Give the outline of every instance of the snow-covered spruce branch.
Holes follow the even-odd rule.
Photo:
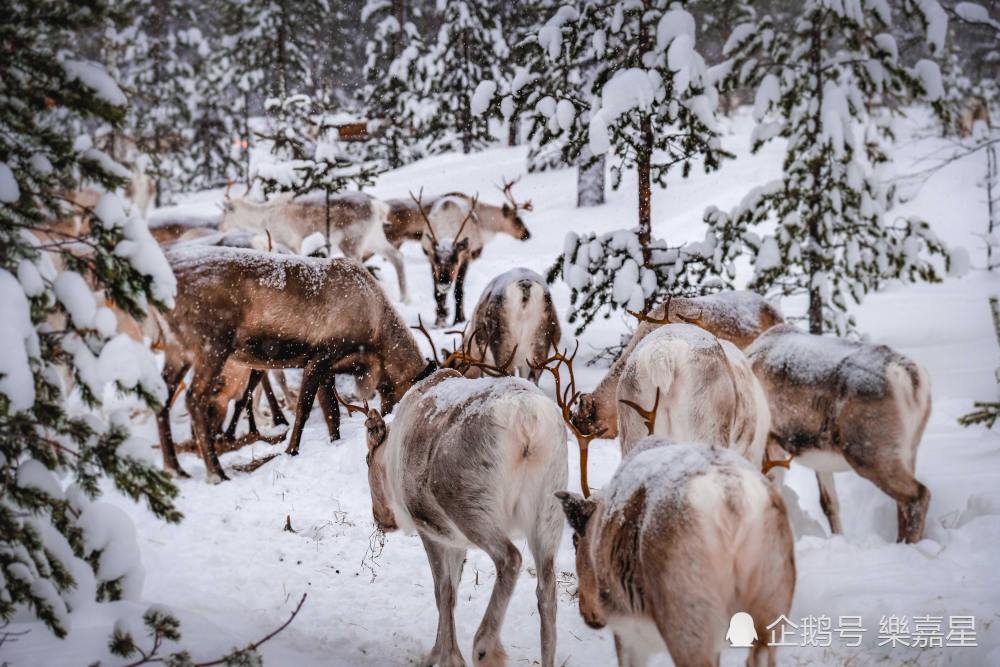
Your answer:
[[[728,254],[734,245],[718,238],[711,232],[701,241],[671,247],[661,240],[655,240],[648,246],[649,258],[645,264],[638,229],[609,232],[599,236],[593,233],[578,235],[571,232],[566,237],[564,252],[548,270],[547,279],[550,284],[560,277],[571,289],[568,322],[576,325],[577,336],[600,314],[607,318],[616,310],[643,311],[648,304],[660,301],[671,295],[694,296],[730,287],[735,271]]]
[[[108,643],[110,654],[125,659],[136,658],[123,667],[139,667],[143,665],[166,664],[172,667],[213,667],[221,665],[228,667],[258,667],[264,663],[259,653],[259,648],[287,628],[294,620],[305,603],[308,594],[304,593],[287,620],[278,627],[257,641],[252,642],[241,648],[235,648],[220,658],[207,661],[195,662],[187,651],[180,651],[164,655],[160,653],[166,641],[177,642],[181,640],[180,620],[168,613],[155,607],[148,609],[143,616],[143,624],[152,643],[148,649],[144,649],[137,643],[131,632],[120,626],[116,626]],[[100,667],[100,661],[91,663],[90,667]]]

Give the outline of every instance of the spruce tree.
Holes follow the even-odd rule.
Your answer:
[[[190,105],[195,86],[194,62],[198,57],[198,44],[187,40],[189,32],[198,22],[194,6],[181,0],[120,0],[119,9],[131,20],[124,28],[110,33],[115,52],[113,70],[125,87],[130,101],[126,125],[139,153],[148,157],[148,173],[156,182],[156,206],[166,203],[173,192],[179,190],[184,177],[183,156],[190,138],[192,118]]]
[[[0,63],[0,111],[6,130],[0,134],[0,345],[0,606],[0,620],[9,620],[16,610],[28,610],[58,636],[66,635],[69,610],[97,599],[135,597],[140,579],[128,559],[104,563],[116,553],[138,552],[124,513],[98,501],[105,480],[128,497],[145,502],[154,514],[170,522],[181,519],[172,502],[177,490],[164,473],[144,460],[150,444],[132,436],[125,413],[103,414],[100,409],[105,385],[133,394],[154,409],[168,398],[150,350],[117,331],[116,313],[101,304],[106,300],[135,317],[142,318],[148,306],[171,307],[175,287],[172,272],[144,223],[129,212],[113,190],[123,185],[129,172],[95,147],[86,128],[106,124],[118,128],[125,118],[126,96],[101,65],[78,57],[81,31],[103,32],[112,16],[105,0],[52,0],[45,3],[4,1],[0,38],[6,52]],[[93,208],[68,205],[68,194],[85,186],[108,191]],[[72,375],[72,390],[59,375],[62,370]],[[64,222],[78,215],[79,227]]]
[[[755,290],[807,295],[810,332],[847,331],[854,325],[847,306],[893,279],[939,281],[940,269],[930,257],[938,254],[948,265],[949,253],[924,220],[894,217],[890,211],[896,200],[895,190],[881,178],[889,159],[885,142],[893,140],[891,114],[897,100],[923,96],[940,113],[943,93],[938,65],[926,58],[909,66],[901,60],[892,31],[894,16],[886,2],[863,7],[855,3],[835,4],[809,0],[794,21],[778,23],[769,17],[737,27],[727,44],[727,87],[745,86],[756,90],[754,112],[757,125],[752,135],[753,151],[779,137],[786,140],[783,178],[753,191],[729,214],[711,208],[704,217],[726,254],[750,253],[755,272],[749,287]],[[947,20],[937,3],[929,0],[910,7],[921,22],[933,53],[941,53]],[[778,225],[772,234],[758,228],[773,221]]]
[[[473,113],[473,93],[482,81],[497,81],[503,77],[499,65],[509,57],[509,50],[493,5],[485,0],[455,0],[440,4],[442,22],[435,41],[429,45],[419,61],[419,75],[424,83],[424,93],[431,106],[426,118],[419,125],[419,135],[428,142],[429,149],[436,153],[458,150],[467,153],[486,146],[492,139],[486,117]]]
[[[624,168],[636,168],[638,189],[637,227],[602,236],[570,234],[563,255],[550,270],[550,280],[561,275],[572,287],[570,321],[580,321],[581,330],[601,311],[606,316],[621,307],[640,310],[672,292],[676,276],[685,273],[660,262],[677,251],[652,237],[652,185],[666,186],[668,174],[677,166],[685,177],[697,159],[706,171],[715,170],[726,153],[720,147],[715,129],[716,92],[708,77],[705,62],[695,49],[696,24],[685,3],[648,0],[641,2],[598,3],[586,0],[560,8],[539,34],[539,44],[549,57],[552,69],[540,71],[541,90],[548,91],[535,106],[546,119],[543,132],[563,137],[562,155],[566,162],[576,161],[589,148],[593,161],[608,153],[616,163],[611,171],[613,187],[619,187]]]
[[[417,61],[423,47],[420,36],[409,16],[413,9],[406,0],[369,0],[362,11],[361,20],[368,25],[371,35],[365,47],[366,58],[363,70],[365,83],[359,94],[359,100],[370,126],[372,136],[363,144],[364,157],[388,168],[397,168],[422,156],[415,140],[415,129],[420,119],[422,83],[418,75]]]

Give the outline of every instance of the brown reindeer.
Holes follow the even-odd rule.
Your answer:
[[[531,365],[533,361],[544,358],[559,344],[561,333],[558,318],[549,290],[543,278],[535,272],[524,268],[516,268],[497,276],[487,285],[474,311],[468,330],[474,347],[482,350],[481,358],[488,364],[496,364],[506,361],[511,369],[537,384],[541,371]],[[477,377],[481,369],[475,366],[470,369],[470,377]]]
[[[642,339],[658,327],[671,322],[695,324],[721,340],[729,341],[738,348],[745,349],[763,332],[784,321],[780,311],[757,293],[744,291],[731,291],[691,298],[673,297],[640,317],[640,322],[627,346],[592,393],[582,394],[573,416],[574,423],[581,431],[591,433],[602,429],[609,438],[617,436],[618,409],[616,401],[619,380],[628,357]]]
[[[914,477],[917,450],[931,410],[930,381],[925,371],[913,361],[887,347],[807,334],[790,325],[780,325],[765,332],[746,352],[769,400],[772,416],[771,441],[816,472],[822,506],[834,533],[842,533],[833,472],[851,469],[881,489],[898,504],[898,541],[916,542],[921,539],[931,492]]]
[[[784,503],[776,487],[744,458],[730,450],[697,444],[679,444],[650,435],[626,455],[606,488],[590,499],[566,492],[557,493],[574,534],[580,615],[591,628],[612,627],[619,666],[641,667],[652,654],[667,651],[677,666],[718,665],[727,625],[734,612],[750,613],[758,636],[747,661],[748,667],[775,666],[775,647],[767,645],[767,625],[789,612],[795,585],[794,543]]]
[[[500,230],[523,240],[530,238],[530,234],[518,214],[521,210],[533,210],[530,202],[518,204],[510,193],[514,182],[508,182],[501,188],[511,203],[498,207],[480,203],[477,196],[472,198],[458,193],[443,195],[433,200],[433,204],[425,203],[421,196],[410,195],[414,205],[412,211],[420,217],[424,224],[421,246],[430,263],[435,287],[436,318],[435,327],[445,326],[447,315],[447,296],[454,285],[455,324],[465,321],[464,302],[465,279],[469,263],[480,256],[486,243]]]
[[[522,556],[512,540],[515,535],[525,535],[537,569],[537,595],[541,632],[541,666],[553,667],[556,643],[556,595],[554,562],[562,532],[559,504],[553,493],[567,484],[566,433],[555,405],[532,383],[513,377],[469,379],[452,369],[441,369],[412,388],[401,401],[395,420],[387,426],[377,411],[368,412],[368,475],[375,521],[383,531],[400,530],[420,535],[431,567],[439,616],[436,643],[423,664],[447,666],[465,665],[455,637],[454,612],[462,567],[469,546],[484,550],[496,565],[496,583],[473,645],[473,665],[504,665],[506,656],[499,637],[503,620],[521,569]]]
[[[460,192],[451,192],[443,195],[423,198],[420,206],[410,197],[384,200],[389,209],[385,230],[386,239],[398,249],[407,240],[420,241],[427,230],[423,216],[428,214],[439,199],[447,197],[465,201],[470,206],[474,198]],[[531,202],[519,202],[513,197],[512,189],[519,179],[509,181],[505,179],[502,185],[498,186],[505,198],[505,203],[499,206],[481,201],[477,199],[475,208],[481,231],[487,242],[496,234],[504,233],[520,240],[530,239],[530,233],[518,212],[534,210]]]
[[[220,231],[242,229],[262,234],[269,231],[275,242],[281,243],[297,252],[301,252],[304,239],[318,233],[347,257],[364,261],[376,253],[383,255],[392,265],[396,272],[401,301],[409,302],[403,258],[399,250],[386,240],[384,229],[389,208],[381,201],[361,192],[331,195],[330,223],[327,227],[325,196],[310,195],[294,198],[285,194],[262,204],[243,199],[226,198]]]
[[[426,367],[415,340],[371,274],[358,261],[346,259],[323,260],[193,244],[173,247],[165,252],[178,281],[176,307],[166,315],[194,371],[187,398],[196,440],[212,480],[227,479],[215,452],[211,424],[217,419],[211,399],[215,379],[229,359],[257,369],[304,368],[303,378],[288,453],[296,455],[306,420],[321,384],[332,392],[334,373],[350,373],[358,377],[374,371],[384,408],[389,411]],[[308,313],[320,313],[321,317],[308,317]]]

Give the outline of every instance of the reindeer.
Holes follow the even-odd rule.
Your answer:
[[[434,369],[432,364],[426,367],[416,342],[372,275],[357,260],[341,259],[324,260],[194,244],[169,248],[165,253],[178,281],[176,307],[165,315],[184,350],[193,375],[187,398],[195,439],[206,464],[210,481],[227,479],[214,450],[212,425],[218,418],[211,400],[214,380],[229,359],[256,369],[304,368],[294,427],[286,453],[297,454],[304,425],[321,384],[332,393],[334,373],[350,373],[358,377],[374,372],[384,408],[389,411],[415,380]],[[321,318],[303,318],[303,313],[324,313]]]
[[[971,136],[974,130],[976,123],[980,122],[984,123],[987,128],[991,127],[989,103],[982,97],[971,97],[958,115],[957,124],[958,133],[960,137],[965,138]]]
[[[401,301],[409,302],[403,257],[400,251],[386,240],[384,229],[388,208],[383,202],[364,193],[354,192],[331,196],[328,226],[324,199],[313,196],[294,199],[287,194],[262,204],[243,199],[231,199],[227,194],[220,231],[240,229],[261,233],[270,232],[276,242],[281,243],[301,253],[303,240],[318,232],[347,257],[364,261],[376,253],[383,255],[392,265],[396,272]]]
[[[557,494],[574,535],[580,613],[590,628],[612,627],[618,662],[623,667],[640,667],[655,653],[668,651],[675,665],[718,665],[727,622],[735,612],[749,612],[754,620],[757,638],[747,661],[748,666],[776,665],[776,648],[767,644],[767,624],[790,610],[795,583],[794,542],[781,493],[753,465],[734,451],[700,444],[678,444],[657,436],[648,436],[627,453],[607,487],[591,499],[563,491]]]
[[[931,389],[927,373],[913,361],[888,347],[808,334],[791,325],[780,325],[765,332],[746,352],[771,406],[772,420],[770,440],[807,467],[816,471],[821,503],[833,533],[842,533],[833,472],[853,469],[897,502],[898,530],[897,541],[918,542],[922,537],[931,492],[914,477],[916,454],[931,410]]]
[[[700,327],[682,323],[664,325],[642,339],[628,357],[622,371],[617,392],[617,401],[633,409],[618,411],[618,430],[623,457],[648,433],[679,442],[698,442],[734,450],[759,468],[762,464],[771,420],[767,399],[745,355],[729,341],[719,339]],[[655,431],[647,427],[652,423],[656,424]],[[652,409],[643,409],[642,405],[652,405]]]
[[[541,372],[530,365],[533,360],[543,358],[560,342],[561,333],[558,318],[549,290],[543,278],[535,272],[524,268],[516,268],[497,276],[487,285],[474,311],[469,327],[471,341],[482,350],[482,357],[487,363],[494,364],[506,359],[519,374],[537,384]],[[481,371],[477,366],[470,369],[473,378]]]
[[[459,192],[451,192],[445,194],[424,199],[419,206],[410,198],[384,200],[389,208],[385,230],[386,237],[393,246],[399,248],[406,240],[421,241],[426,229],[423,216],[428,214],[439,199],[446,197],[463,201],[470,206],[474,198]],[[518,182],[519,178],[512,181],[505,180],[498,187],[505,199],[505,203],[499,206],[476,200],[475,213],[486,243],[496,234],[503,233],[520,240],[530,239],[530,233],[518,213],[522,211],[532,211],[533,207],[530,201],[520,203],[513,197],[512,188]]]
[[[432,570],[439,616],[436,642],[424,664],[464,665],[454,631],[454,610],[464,557],[470,545],[484,550],[495,563],[497,575],[490,601],[473,643],[473,665],[504,665],[506,655],[500,641],[500,629],[521,568],[522,556],[511,540],[518,533],[526,536],[537,570],[537,594],[541,631],[541,665],[553,667],[556,642],[556,599],[554,560],[561,538],[561,518],[554,492],[565,486],[567,477],[566,435],[557,409],[536,386],[514,377],[469,379],[452,369],[441,369],[412,388],[401,401],[395,420],[388,427],[377,410],[368,411],[368,473],[375,522],[382,531],[402,530],[420,535]]]
[[[740,349],[745,349],[763,332],[784,321],[780,311],[758,294],[745,291],[731,291],[690,298],[672,297],[646,314],[633,314],[641,320],[627,346],[592,393],[581,394],[573,418],[575,426],[583,432],[591,433],[603,430],[606,438],[617,437],[617,414],[616,395],[620,378],[629,356],[642,339],[658,327],[673,322],[694,324],[723,340],[729,341]]]
[[[447,316],[447,295],[454,284],[455,324],[465,321],[464,304],[465,279],[469,263],[480,256],[486,243],[499,231],[504,231],[522,240],[530,239],[530,234],[518,215],[519,210],[532,210],[531,201],[521,205],[514,200],[511,191],[516,180],[499,186],[510,203],[499,207],[480,204],[478,196],[470,198],[458,193],[437,197],[431,205],[425,204],[420,196],[411,195],[415,211],[424,222],[426,231],[421,238],[421,246],[430,263],[435,286],[436,312],[436,327],[444,326]]]

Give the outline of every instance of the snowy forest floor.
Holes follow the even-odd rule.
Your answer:
[[[135,626],[148,604],[164,604],[182,618],[183,642],[196,659],[207,659],[262,636],[284,622],[304,591],[309,597],[295,622],[262,649],[269,665],[388,665],[417,663],[432,647],[437,618],[430,572],[419,539],[392,533],[381,550],[370,542],[373,531],[360,417],[345,418],[342,441],[330,445],[319,409],[313,412],[298,458],[280,457],[250,474],[232,472],[232,482],[208,486],[199,457],[182,454],[182,464],[194,477],[180,482],[181,525],[165,526],[143,509],[111,491],[106,498],[126,511],[136,523],[146,578],[142,601],[99,605],[76,611],[69,639],[58,642],[37,624],[12,624],[7,630],[31,630],[0,649],[0,661],[11,666],[87,664],[98,657],[113,665],[105,647],[112,623],[119,618]],[[847,648],[835,634],[830,648],[796,647],[779,649],[781,665],[1000,665],[1000,436],[981,427],[962,429],[955,421],[977,400],[994,400],[1000,355],[990,323],[987,296],[1000,292],[999,277],[976,270],[938,285],[892,286],[856,309],[860,330],[874,341],[895,347],[925,366],[932,377],[934,409],[919,453],[917,475],[932,491],[925,540],[917,545],[895,545],[896,511],[891,499],[851,472],[836,475],[845,535],[828,537],[813,473],[794,464],[786,479],[808,517],[796,521],[797,586],[790,618],[861,615],[867,632],[861,648]],[[469,271],[467,316],[486,283],[498,273],[520,265],[543,273],[561,250],[566,231],[604,231],[631,226],[635,219],[635,174],[629,172],[602,208],[575,208],[575,169],[525,175],[515,192],[534,201],[535,211],[525,216],[533,238],[523,243],[500,235]],[[668,189],[654,192],[654,235],[675,242],[702,237],[701,213],[709,204],[728,209],[752,187],[779,177],[783,147],[773,143],[756,156],[748,153],[751,120],[743,112],[725,123],[724,145],[739,156],[712,175],[672,176]],[[954,163],[935,175],[899,213],[922,215],[948,243],[966,246],[976,267],[985,264],[979,234],[985,229],[984,154]],[[524,172],[526,148],[495,148],[479,154],[438,156],[383,175],[371,192],[380,196],[406,196],[408,190],[479,192],[485,201],[501,199],[493,184]],[[587,629],[576,608],[573,549],[568,528],[556,563],[559,574],[558,665],[614,665],[611,632]],[[975,615],[978,633],[977,648],[918,649],[877,644],[882,616],[944,616]],[[531,557],[525,548],[525,565],[504,624],[503,637],[512,665],[531,665],[540,657]],[[482,552],[469,551],[456,612],[459,643],[467,659],[494,581],[494,566]],[[948,145],[920,115],[906,122],[895,156],[897,172],[913,172],[948,154]],[[398,308],[409,323],[433,318],[432,285],[427,263],[415,243],[403,247],[414,302]],[[581,361],[619,340],[632,324],[618,314],[595,323],[581,338]],[[591,445],[590,484],[598,489],[611,477],[619,458],[617,442],[600,439]],[[260,443],[222,457],[226,469],[285,447]],[[221,203],[221,190],[185,198],[185,208],[209,212]],[[606,362],[578,368],[580,388],[593,388],[605,370]],[[173,415],[179,439],[186,437],[188,422],[181,400]],[[378,259],[387,293],[397,296],[391,267]],[[567,310],[568,290],[560,283],[552,288],[560,314]],[[743,664],[746,649],[727,649],[722,664]],[[576,448],[570,439],[570,482],[579,484]],[[802,303],[785,300],[785,315],[801,315]],[[139,428],[154,441],[155,423],[147,418]],[[564,341],[572,342],[572,329],[564,324]],[[287,516],[295,532],[284,531]],[[671,664],[662,655],[654,664]]]

